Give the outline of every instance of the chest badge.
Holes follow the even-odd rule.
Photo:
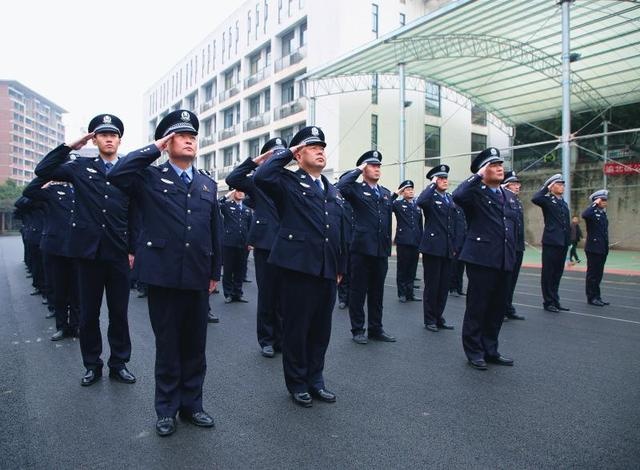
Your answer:
[[[86,170],[89,172],[94,174],[97,173],[97,170],[94,169],[89,167],[86,167]]]
[[[174,182],[173,181],[163,178],[161,178],[161,181],[166,184],[172,184],[173,186]]]

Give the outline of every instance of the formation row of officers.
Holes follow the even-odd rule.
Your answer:
[[[132,353],[127,316],[130,271],[148,287],[148,308],[156,345],[155,380],[156,433],[164,437],[176,431],[176,415],[198,426],[213,427],[214,420],[202,407],[202,389],[206,368],[205,347],[210,294],[216,290],[224,263],[223,290],[226,303],[245,300],[242,290],[249,245],[253,250],[258,291],[257,334],[263,356],[272,357],[281,350],[286,386],[295,404],[310,408],[314,399],[332,404],[337,398],[325,385],[323,372],[336,296],[342,309],[348,306],[354,342],[397,341],[383,326],[383,293],[392,243],[391,216],[396,214],[397,285],[399,302],[423,301],[424,327],[433,332],[452,329],[443,316],[449,291],[462,293],[462,268],[466,267],[468,280],[467,303],[462,330],[463,347],[470,366],[485,371],[488,363],[513,366],[513,361],[499,353],[498,336],[504,318],[525,319],[514,310],[512,300],[524,249],[524,225],[518,178],[512,171],[505,174],[498,149],[490,148],[480,153],[471,164],[472,175],[451,194],[447,192],[449,166],[439,165],[426,174],[431,184],[415,199],[413,182],[406,180],[393,192],[380,185],[382,153],[369,150],[333,185],[321,174],[326,165],[325,136],[321,129],[312,125],[299,131],[288,144],[279,137],[267,142],[258,157],[245,159],[225,180],[233,191],[225,198],[218,198],[216,182],[205,172],[192,166],[197,152],[198,117],[190,111],[177,110],[164,117],[155,130],[156,141],[119,159],[116,153],[125,127],[115,115],[101,114],[89,122],[88,134],[75,142],[52,149],[35,168],[36,176],[15,206],[24,223],[25,254],[38,289],[49,279],[49,303],[56,317],[56,340],[78,333],[85,372],[81,384],[88,387],[100,379],[103,367],[99,315],[104,292],[108,306],[109,376],[118,382],[135,383],[136,377],[125,367]],[[566,309],[559,303],[558,287],[569,242],[569,212],[562,198],[562,178],[555,174],[532,199],[544,212],[542,289],[545,309],[556,312]],[[593,194],[593,203],[582,215],[587,220],[588,300],[595,305],[604,305],[598,290],[607,249],[606,191]],[[422,253],[425,287],[422,300],[414,295],[418,255]],[[99,148],[98,158],[69,157],[91,140]],[[153,165],[163,151],[168,155],[167,163]],[[297,170],[286,168],[295,160]]]

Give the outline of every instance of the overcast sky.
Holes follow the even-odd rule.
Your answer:
[[[125,153],[148,143],[142,132],[142,94],[240,5],[243,0],[188,0],[184,1],[152,0],[113,0],[106,2],[79,0],[8,0],[2,4],[3,25],[0,29],[0,79],[15,79],[69,111],[65,118],[67,141],[76,138],[94,115],[105,112],[119,116],[124,121],[125,133],[120,151]]]

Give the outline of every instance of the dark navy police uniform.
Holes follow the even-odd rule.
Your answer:
[[[135,261],[139,280],[148,285],[148,303],[150,319],[156,342],[155,380],[155,407],[158,417],[174,417],[178,411],[188,414],[202,411],[202,390],[206,369],[205,347],[207,330],[208,290],[210,280],[219,280],[221,264],[221,223],[216,184],[210,177],[191,168],[191,180],[187,183],[168,162],[158,166],[150,166],[161,155],[156,145],[151,144],[129,154],[116,165],[109,175],[109,181],[133,197],[142,216],[140,242]],[[158,125],[155,138],[159,139],[172,132],[197,132],[197,117],[188,111],[179,110],[168,114]]]
[[[223,291],[226,302],[243,299],[243,291],[242,286],[246,270],[246,255],[248,248],[248,236],[252,218],[251,209],[241,202],[235,202],[224,197],[219,200],[221,212],[223,217]]]
[[[465,263],[459,260],[459,255],[462,249],[462,248],[466,234],[466,220],[463,209],[454,203],[455,217],[455,229],[454,248],[456,255],[451,261],[451,274],[449,286],[449,293],[456,295],[465,295],[463,288],[463,280]]]
[[[517,218],[516,243],[516,259],[514,267],[509,280],[509,286],[507,300],[507,310],[506,317],[510,319],[515,319],[524,320],[524,316],[517,314],[515,307],[513,305],[513,297],[522,264],[525,249],[524,228],[524,208],[518,196],[514,193],[516,205]],[[507,184],[511,182],[520,182],[514,171],[505,172],[505,178],[502,185],[508,192]]]
[[[589,197],[592,203],[589,207],[585,209],[581,215],[586,223],[587,234],[585,244],[585,251],[587,258],[586,289],[586,294],[588,302],[593,305],[602,306],[609,304],[601,299],[600,284],[602,280],[605,265],[609,250],[608,221],[606,210],[598,208],[595,202],[598,198],[608,200],[608,190],[598,190]]]
[[[394,242],[396,246],[397,270],[397,288],[398,296],[401,301],[408,300],[412,300],[415,298],[413,288],[419,257],[419,253],[418,249],[422,235],[423,226],[421,209],[416,204],[415,199],[407,200],[403,198],[394,200],[392,208],[396,218],[396,229]],[[414,183],[410,180],[406,180],[400,184],[399,189],[403,187],[407,187],[414,188]]]

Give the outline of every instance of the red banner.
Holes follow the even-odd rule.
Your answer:
[[[606,175],[619,175],[640,174],[640,162],[634,162],[626,163],[623,165],[617,162],[609,162],[604,165],[603,170]]]

